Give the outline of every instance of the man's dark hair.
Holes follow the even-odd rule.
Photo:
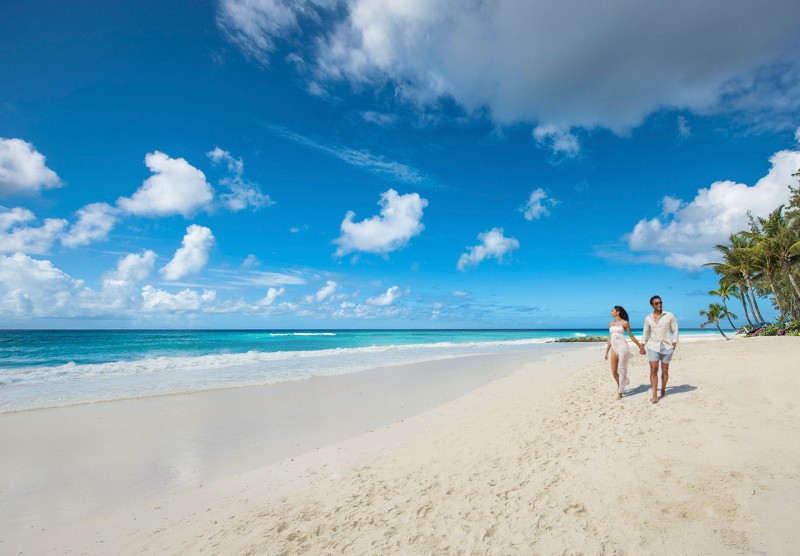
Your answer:
[[[653,303],[655,299],[660,299],[662,298],[658,295],[655,295],[650,298],[650,305],[653,306]]]

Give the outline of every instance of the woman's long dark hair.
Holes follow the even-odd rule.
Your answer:
[[[614,306],[614,307],[618,312],[621,319],[627,321],[629,320],[628,314],[626,310],[621,306]]]

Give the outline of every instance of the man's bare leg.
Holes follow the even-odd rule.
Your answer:
[[[669,377],[669,364],[662,362],[661,367],[662,371],[661,375],[662,375],[661,395],[662,399],[665,395],[667,384]]]
[[[657,393],[658,381],[658,371],[659,361],[651,362],[653,361],[649,362],[650,370],[650,379],[652,391],[651,403],[657,403],[658,401]]]

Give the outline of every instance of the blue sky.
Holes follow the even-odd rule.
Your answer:
[[[786,200],[800,162],[800,3],[706,1],[697,6],[631,6],[626,2],[482,2],[475,0],[222,0],[218,2],[0,2],[0,328],[134,328],[603,327],[613,304],[626,306],[636,328],[648,310],[647,299],[657,292],[686,328],[697,326],[717,278],[701,264],[714,259],[714,245],[747,225],[746,211],[765,214]]]

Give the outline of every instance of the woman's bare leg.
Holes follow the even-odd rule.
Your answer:
[[[620,378],[618,372],[619,358],[616,352],[612,348],[610,351],[610,355],[611,371],[617,385],[617,398],[618,400],[622,399],[622,395],[619,391]]]

